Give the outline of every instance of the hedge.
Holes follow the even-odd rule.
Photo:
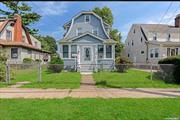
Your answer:
[[[180,84],[180,56],[176,56],[174,57],[168,57],[159,61],[158,64],[171,64],[175,65],[173,72],[173,75],[175,80],[173,81],[177,84]]]

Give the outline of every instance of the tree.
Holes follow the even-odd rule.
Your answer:
[[[56,54],[57,48],[56,40],[52,37],[50,36],[43,36],[37,35],[39,36],[34,36],[41,42],[41,46],[43,50],[49,51],[53,54]]]
[[[105,22],[112,26],[113,24],[113,15],[111,9],[105,6],[105,7],[102,8],[102,9],[98,7],[95,7],[92,11],[94,12],[102,18],[104,22]]]
[[[4,1],[2,2],[8,9],[9,10],[4,10],[0,9],[0,14],[5,15],[9,17],[13,17],[15,15],[13,14],[18,14],[22,17],[22,21],[23,25],[24,25],[29,29],[27,30],[31,33],[29,34],[35,34],[39,31],[36,29],[31,29],[30,30],[29,25],[39,21],[41,17],[40,15],[36,13],[31,11],[31,7],[24,3],[25,2],[13,1]]]
[[[92,11],[101,17],[103,20],[105,22],[111,26],[113,25],[113,18],[114,20],[113,15],[111,9],[105,6],[106,7],[101,8],[97,7],[95,7]],[[117,30],[119,29],[111,29],[109,34],[111,39],[115,40],[117,42],[115,46],[115,55],[116,57],[121,55],[121,52],[123,48],[123,44],[121,42],[121,35],[119,31]]]

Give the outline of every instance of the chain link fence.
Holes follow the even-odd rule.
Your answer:
[[[34,64],[0,64],[1,68],[0,69],[0,81],[6,82],[8,84],[16,82],[27,81],[33,81],[41,82],[43,81],[42,76],[51,72],[56,73],[58,73],[62,71],[75,72],[100,72],[104,71],[113,72],[119,72],[121,73],[126,72],[130,69],[132,69],[140,71],[148,72],[150,76],[151,81],[152,80],[155,78],[159,78],[171,82],[169,81],[173,81],[173,73],[174,65],[170,64],[122,64],[118,65],[108,64],[89,64],[69,65],[49,64],[32,63]]]

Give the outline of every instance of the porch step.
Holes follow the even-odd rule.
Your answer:
[[[83,75],[90,75],[94,72],[79,72]]]

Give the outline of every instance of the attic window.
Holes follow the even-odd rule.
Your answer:
[[[98,36],[98,28],[93,28],[92,33],[97,36]]]
[[[25,42],[25,36],[23,34],[22,39],[22,41]]]
[[[90,15],[85,15],[85,21],[86,23],[90,22]]]
[[[170,41],[171,35],[169,33],[168,36],[167,40]]]
[[[157,40],[157,35],[155,33],[153,36],[153,40]]]
[[[8,40],[12,40],[12,32],[10,30],[6,30],[6,39]]]
[[[82,34],[82,28],[77,28],[76,31],[76,36],[78,36]]]
[[[143,40],[141,36],[141,44]]]
[[[135,35],[135,28],[133,32],[134,32]]]

